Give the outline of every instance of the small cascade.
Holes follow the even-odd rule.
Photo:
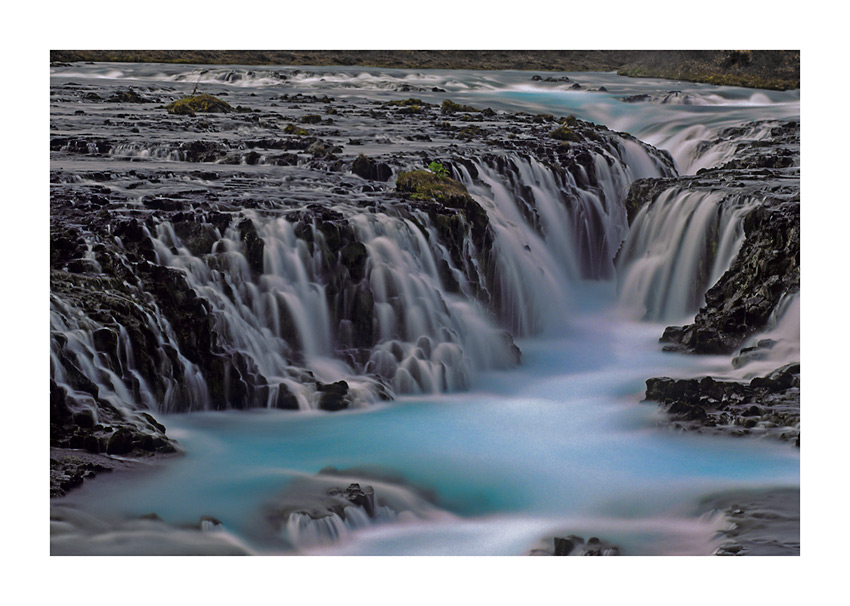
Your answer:
[[[686,319],[699,309],[706,291],[729,268],[743,241],[743,217],[759,203],[746,196],[729,195],[719,191],[688,190],[672,187],[665,190],[639,210],[617,258],[618,284],[621,304],[634,315],[648,320],[671,321]]]
[[[407,512],[398,513],[386,506],[376,506],[371,518],[362,506],[350,505],[344,507],[341,513],[329,512],[325,516],[314,517],[304,512],[292,512],[281,532],[286,541],[297,548],[307,548],[333,544],[348,538],[351,533],[374,524],[391,523],[406,519],[417,519],[414,514]]]
[[[428,216],[421,212],[413,214],[419,226],[409,219],[402,219],[383,214],[360,214],[351,218],[359,239],[365,245],[368,255],[366,278],[374,306],[374,324],[377,342],[364,369],[390,380],[396,393],[434,393],[468,388],[472,372],[488,369],[508,367],[516,362],[516,355],[508,337],[495,325],[486,309],[472,297],[472,288],[463,272],[454,267],[448,251],[441,245]],[[442,284],[439,268],[442,264],[458,282],[458,294],[450,292]],[[469,250],[469,258],[476,258],[475,250]]]
[[[411,487],[383,480],[351,478],[335,470],[312,476],[299,477],[281,494],[265,506],[266,519],[276,533],[288,545],[300,550],[318,548],[347,540],[353,533],[372,526],[388,524],[402,524],[424,520],[453,519],[452,515],[434,506]]]
[[[207,407],[209,396],[205,380],[198,366],[186,358],[180,351],[174,331],[155,304],[138,300],[124,300],[119,303],[132,309],[131,313],[141,321],[138,325],[126,326],[106,314],[96,318],[89,317],[69,299],[51,292],[51,380],[64,391],[77,408],[91,411],[97,423],[98,408],[94,401],[106,401],[119,416],[130,417],[133,410],[174,411],[200,410]]]
[[[116,158],[140,160],[143,159],[153,159],[167,161],[186,161],[186,155],[180,151],[179,145],[175,144],[171,145],[152,145],[142,142],[122,142],[110,147],[108,154]]]
[[[781,122],[770,120],[747,123],[743,126],[722,128],[717,126],[710,128],[700,123],[677,129],[663,141],[663,147],[670,150],[676,160],[680,173],[684,175],[692,175],[703,169],[717,168],[736,158],[745,146],[774,140],[777,136],[775,132]],[[799,165],[799,157],[795,163]]]
[[[320,384],[345,380],[352,394],[351,403],[369,401],[375,398],[374,382],[364,377],[355,377],[353,369],[333,356],[334,350],[330,315],[325,288],[320,279],[323,258],[320,252],[323,236],[318,230],[311,233],[314,242],[320,243],[310,252],[306,241],[296,238],[292,224],[282,218],[255,218],[259,229],[250,217],[221,231],[209,225],[218,239],[209,253],[197,257],[184,245],[170,222],[158,224],[154,244],[158,262],[184,271],[189,285],[197,295],[210,303],[216,320],[214,329],[230,355],[243,361],[248,375],[241,377],[254,392],[246,404],[255,406],[297,408],[304,409],[317,408],[321,395]],[[226,379],[222,402],[212,402],[213,407],[227,407],[233,396],[232,387]]]
[[[770,315],[766,329],[746,340],[732,361],[733,367],[739,370],[736,374],[748,379],[766,374],[783,365],[800,361],[800,293],[798,292],[784,294]]]

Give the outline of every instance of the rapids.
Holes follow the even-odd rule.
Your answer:
[[[185,273],[190,286],[216,310],[219,328],[271,387],[258,407],[271,406],[283,390],[294,395],[299,410],[211,411],[230,406],[214,403],[193,362],[176,357],[184,385],[168,383],[159,399],[142,379],[130,388],[101,368],[91,333],[96,325],[58,299],[52,303],[51,328],[66,334],[80,367],[103,380],[105,397],[120,409],[135,402],[152,410],[186,452],[148,470],[91,480],[52,506],[69,520],[51,523],[53,553],[268,553],[521,555],[564,534],[598,535],[630,554],[710,554],[717,546],[723,519],[698,509],[704,496],[744,488],[798,488],[799,452],[783,443],[681,434],[657,427],[660,415],[654,404],[639,404],[647,377],[737,376],[799,360],[799,296],[784,299],[765,336],[780,342],[756,365],[734,369],[728,356],[687,356],[662,352],[657,339],[667,324],[693,319],[705,292],[732,263],[742,240],[741,218],[754,202],[745,196],[721,207],[718,195],[670,189],[639,211],[630,227],[622,210],[624,195],[634,179],[675,176],[661,158],[630,140],[593,157],[599,182],[592,187],[554,172],[532,158],[471,156],[452,170],[486,212],[494,232],[493,263],[499,277],[492,293],[496,318],[474,296],[468,278],[489,268],[463,267],[421,235],[436,228],[423,212],[413,221],[389,213],[361,213],[362,199],[339,199],[318,176],[286,181],[296,195],[320,195],[351,224],[367,252],[366,279],[375,301],[377,343],[363,363],[335,358],[334,344],[355,338],[336,326],[319,277],[324,259],[305,245],[285,218],[247,213],[265,245],[260,280],[253,280],[244,235],[232,225],[215,232],[227,264],[214,269],[186,247],[170,222],[162,221],[152,234],[157,262]],[[773,92],[586,73],[567,74],[569,83],[531,81],[532,72],[416,71],[351,68],[270,68],[104,64],[51,68],[51,85],[76,84],[110,89],[131,86],[153,93],[189,92],[198,83],[228,94],[229,103],[269,104],[282,92],[388,101],[413,96],[438,103],[445,98],[499,110],[568,114],[628,133],[670,154],[679,175],[722,164],[734,156],[736,140],[715,140],[722,130],[760,120],[799,119],[799,91]],[[266,513],[290,489],[332,466],[349,481],[373,485],[377,494],[392,494],[374,520],[348,507],[346,516],[311,518],[297,512],[273,529]],[[131,163],[169,170],[196,186],[178,151],[180,133],[154,147],[128,140],[106,158],[56,159],[51,168],[68,171],[99,170]],[[317,410],[317,392],[304,389],[298,377],[303,368],[325,382],[347,380],[359,406],[333,413]],[[77,116],[54,103],[52,135],[73,132]],[[151,309],[144,311],[160,342],[175,349],[173,330]],[[408,144],[389,130],[384,144],[366,143],[363,154],[402,151]],[[523,363],[515,368],[503,331],[516,336]],[[386,380],[397,398],[381,403],[374,375]],[[459,286],[448,293],[440,268],[446,265]],[[239,166],[271,180],[271,166]],[[249,195],[279,196],[278,185],[269,184]],[[523,212],[523,196],[537,212],[537,226]],[[707,232],[717,234],[717,250],[704,251]],[[153,513],[163,522],[137,524],[128,522]],[[123,363],[134,373],[133,353],[124,346]],[[757,140],[766,135],[755,127],[739,137]],[[290,343],[298,344],[298,369],[291,361]],[[162,193],[166,185],[148,184],[146,193]],[[186,530],[201,521],[202,535]],[[59,360],[53,379],[63,383]],[[313,227],[312,240],[326,237]]]

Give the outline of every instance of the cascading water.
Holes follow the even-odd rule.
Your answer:
[[[564,326],[572,286],[582,279],[605,277],[612,272],[611,258],[626,229],[622,200],[629,183],[635,178],[670,175],[669,167],[632,141],[623,140],[589,157],[587,167],[577,166],[575,174],[517,155],[469,161],[475,176],[461,163],[458,176],[485,210],[494,241],[485,261],[469,238],[463,244],[464,267],[457,267],[425,212],[413,210],[411,218],[361,212],[355,207],[340,204],[334,208],[354,230],[367,258],[362,281],[351,280],[342,288],[339,276],[327,275],[327,265],[334,263],[322,231],[314,222],[297,236],[296,225],[284,216],[243,213],[246,218],[223,227],[203,223],[201,243],[189,250],[170,221],[159,222],[152,236],[157,263],[182,271],[195,294],[214,308],[215,332],[230,356],[237,355],[248,364],[236,372],[225,362],[224,388],[210,399],[199,372],[191,370],[199,385],[183,408],[228,408],[235,399],[236,380],[245,381],[254,393],[246,395],[245,406],[279,407],[284,398],[294,398],[299,409],[317,408],[319,395],[313,385],[346,380],[354,404],[370,403],[381,391],[369,374],[382,378],[395,393],[434,393],[468,388],[476,372],[513,365],[517,358],[512,344],[499,325],[520,337]],[[246,229],[255,230],[262,245],[262,256],[247,249]],[[147,403],[148,408],[170,411],[182,408],[168,400],[165,404]],[[439,267],[445,267],[458,287],[452,293]],[[492,286],[489,303],[475,288]],[[365,356],[355,353],[358,347],[367,349]]]
[[[111,318],[90,318],[71,302],[53,293],[51,299],[51,379],[97,418],[97,409],[93,399],[103,399],[124,416],[129,418],[134,410],[143,409],[166,412],[180,410],[198,410],[206,408],[209,397],[205,381],[198,367],[181,354],[172,329],[155,305],[145,305],[138,301],[128,300],[123,303],[132,307],[145,323],[142,329],[152,336],[149,341],[154,347],[145,352],[134,352],[134,346],[126,328]],[[159,380],[153,385],[144,377],[152,374],[143,370],[146,365],[156,369]],[[91,386],[85,390],[74,388],[81,378]],[[139,353],[143,353],[144,360],[139,359]]]
[[[745,196],[736,196],[720,191],[694,191],[670,187],[640,209],[634,219],[629,233],[618,254],[619,291],[621,303],[631,314],[648,320],[678,321],[692,317],[702,303],[705,292],[730,266],[743,240],[743,217],[759,203]]]
[[[541,330],[563,327],[574,288],[581,280],[607,278],[613,273],[613,257],[628,228],[622,203],[629,184],[637,178],[671,176],[671,168],[632,141],[624,139],[604,152],[591,155],[589,170],[580,165],[575,167],[576,173],[547,166],[534,159],[516,155],[471,161],[475,176],[462,164],[458,165],[459,178],[484,208],[497,235],[494,248],[498,253],[499,306],[513,334],[520,336],[535,335]]]

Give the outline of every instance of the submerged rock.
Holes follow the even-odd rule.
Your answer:
[[[598,537],[591,537],[586,540],[579,536],[572,534],[562,537],[554,537],[552,548],[535,549],[531,551],[530,555],[569,556],[617,556],[621,555],[620,547],[599,539]]]
[[[386,182],[392,177],[392,169],[385,163],[376,162],[361,153],[354,161],[352,165],[352,172],[364,179]]]

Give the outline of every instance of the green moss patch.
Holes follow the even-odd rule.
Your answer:
[[[235,110],[227,103],[209,94],[203,94],[183,98],[173,102],[165,107],[170,114],[185,115],[193,115],[196,113],[227,113]]]
[[[427,107],[431,107],[434,105],[417,98],[407,98],[409,99],[396,100],[390,101],[385,104],[391,106],[414,106]]]
[[[474,112],[479,113],[483,111],[472,106],[459,104],[447,99],[442,103],[441,108],[442,113],[447,114],[458,112]]]
[[[563,141],[568,141],[575,142],[580,141],[580,138],[569,126],[563,125],[551,131],[550,135],[552,138]]]
[[[284,127],[283,132],[286,134],[292,134],[300,136],[306,136],[309,134],[308,131],[295,125],[291,123]]]
[[[412,199],[446,202],[459,198],[468,198],[469,194],[462,184],[446,176],[441,176],[426,170],[414,170],[400,173],[397,179],[396,186],[397,190],[411,194]]]

